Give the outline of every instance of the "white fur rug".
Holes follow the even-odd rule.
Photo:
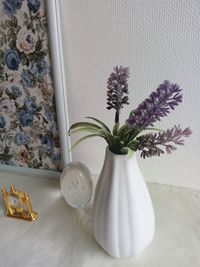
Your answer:
[[[156,234],[153,242],[142,254],[135,258],[131,259],[115,259],[106,254],[97,244],[93,237],[91,219],[91,207],[83,210],[74,210],[67,205],[61,195],[58,181],[49,180],[27,177],[16,175],[0,173],[0,187],[4,184],[8,187],[11,182],[15,185],[17,189],[28,191],[32,201],[33,207],[39,214],[39,218],[34,222],[30,222],[4,217],[4,204],[0,200],[0,267],[99,267],[200,267],[200,192],[194,190],[155,184],[148,184],[155,210],[156,218]]]

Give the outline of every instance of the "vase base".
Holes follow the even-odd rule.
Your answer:
[[[98,245],[110,256],[116,258],[131,258],[136,257],[143,253],[143,251],[145,251],[152,243],[154,239],[154,235],[151,240],[148,242],[147,243],[144,247],[136,250],[137,249],[131,249],[133,250],[129,253],[117,253],[112,250],[108,249],[103,245],[99,243],[95,237],[95,239]]]

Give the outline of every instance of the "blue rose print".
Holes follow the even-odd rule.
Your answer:
[[[22,71],[21,77],[21,81],[24,87],[27,88],[33,87],[33,80],[31,78],[29,71],[28,71],[24,69]]]
[[[26,145],[24,144],[29,144],[31,141],[30,135],[28,133],[24,132],[19,132],[21,133],[17,133],[15,136],[15,140],[14,140],[17,146]]]
[[[48,121],[53,121],[54,119],[54,115],[49,109],[45,108],[45,115]]]
[[[11,98],[9,99],[16,99],[22,95],[22,93],[20,89],[18,89],[20,88],[14,85],[13,84],[10,88],[6,88],[6,92],[5,90],[6,94]]]
[[[52,170],[60,170],[60,155],[59,138],[55,110],[55,98],[54,89],[50,65],[50,60],[47,29],[47,19],[45,13],[45,0],[0,0],[1,11],[0,22],[0,28],[1,32],[0,41],[0,62],[0,84],[1,88],[0,97],[1,102],[0,123],[1,141],[3,147],[8,147],[7,160],[0,159],[0,164],[7,164],[32,168],[38,168]]]
[[[29,97],[30,98],[25,98],[24,100],[24,104],[26,108],[30,113],[34,113],[37,109],[37,105],[36,101]]]
[[[44,76],[45,75],[47,74],[48,68],[47,64],[45,60],[40,60],[42,61],[38,61],[34,63],[31,67],[31,69],[33,73],[38,79],[42,79]]]
[[[5,118],[1,115],[0,116],[0,128],[4,128],[6,124]]]
[[[22,94],[21,90],[19,89],[20,88],[14,85],[13,84],[10,88],[10,91],[16,98],[21,96]]]
[[[41,137],[41,141],[42,147],[45,152],[50,153],[53,151],[54,145],[53,139],[49,136],[47,135],[45,135]]]
[[[15,4],[16,9],[20,9],[22,6],[22,4],[23,0],[13,0],[13,1]]]
[[[10,17],[14,15],[14,13],[15,15],[18,8],[19,10],[22,6],[22,1],[24,0],[4,0],[3,3],[3,10],[5,14],[6,14]]]
[[[60,161],[60,155],[58,154],[52,154],[51,157],[51,162],[54,164],[58,164]]]
[[[10,70],[18,70],[20,62],[19,56],[17,51],[15,50],[6,50],[5,53],[5,57],[4,55],[5,62],[7,66]]]
[[[31,12],[35,13],[39,10],[40,6],[40,0],[27,0],[28,5],[27,3],[27,5],[30,11],[33,11]]]
[[[20,120],[20,124],[21,123],[23,127],[27,127],[32,126],[34,117],[33,113],[32,113],[29,111],[22,110],[19,115]]]

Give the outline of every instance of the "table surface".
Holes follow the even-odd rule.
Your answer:
[[[156,184],[148,184],[155,211],[156,219],[156,230],[155,237],[151,245],[141,254],[135,258],[125,259],[115,259],[106,254],[94,240],[92,232],[92,226],[91,205],[86,209],[73,209],[66,204],[61,194],[59,186],[59,181],[47,179],[43,179],[21,176],[2,172],[0,175],[0,187],[4,184],[8,187],[12,182],[20,191],[28,191],[32,201],[33,209],[39,213],[39,218],[34,222],[24,221],[6,217],[4,216],[5,208],[2,200],[0,203],[0,267],[42,267],[44,266],[51,267],[127,267],[200,267],[200,192],[195,190]]]

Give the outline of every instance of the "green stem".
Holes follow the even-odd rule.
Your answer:
[[[115,123],[118,123],[119,121],[119,111],[117,110],[115,114]]]

